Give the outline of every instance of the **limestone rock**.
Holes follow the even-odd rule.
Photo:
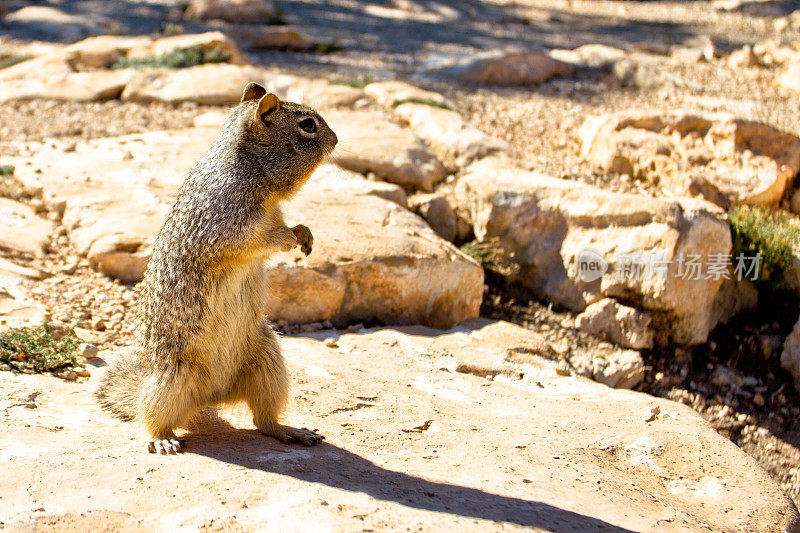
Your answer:
[[[728,65],[733,68],[752,67],[756,67],[760,64],[757,56],[753,51],[751,46],[747,45],[734,51],[728,56],[727,61]]]
[[[507,147],[506,143],[487,135],[465,120],[457,112],[428,105],[416,103],[404,103],[395,107],[395,115],[400,119],[408,123],[412,131],[427,143],[440,160],[447,165],[464,166],[477,159],[505,150]]]
[[[164,55],[181,48],[198,47],[205,50],[221,49],[231,57],[227,63],[245,65],[249,63],[235,43],[226,35],[218,30],[197,34],[183,34],[160,38],[150,42],[145,42],[138,46],[133,47],[128,51],[127,56],[133,58]]]
[[[119,98],[133,74],[125,71],[92,71],[88,72],[70,72],[41,79],[23,79],[0,82],[0,102],[12,100],[24,100],[49,99],[83,102],[104,101]]]
[[[479,83],[494,85],[533,85],[541,83],[553,77],[571,74],[574,70],[572,66],[551,57],[543,52],[534,50],[521,52],[490,52],[473,57],[461,63],[434,71],[436,75],[456,79],[463,82]]]
[[[82,72],[75,72],[70,63],[76,57],[75,52],[57,51],[27,60],[0,71],[0,103],[13,100],[54,99],[86,102],[106,100],[118,98],[132,74],[126,71],[109,71],[101,70]]]
[[[126,56],[131,49],[146,48],[152,44],[152,39],[142,36],[131,37],[127,36],[103,35],[88,38],[73,44],[65,48],[66,60],[70,67],[75,71],[102,69],[108,68],[120,59]]]
[[[800,60],[795,59],[780,70],[776,78],[778,85],[793,91],[800,92]]]
[[[414,102],[418,103],[429,102],[448,107],[452,107],[442,94],[431,91],[425,90],[401,81],[385,81],[370,83],[364,87],[364,93],[370,98],[386,108],[391,109],[402,103]]]
[[[41,253],[48,242],[53,228],[52,222],[38,216],[31,207],[7,198],[0,197],[0,224],[4,228],[0,235],[0,248],[9,249],[15,251],[36,254]]]
[[[422,220],[401,207],[376,197],[369,181],[353,179],[349,188],[334,174],[317,173],[285,207],[286,219],[307,225],[314,235],[314,252],[304,259],[299,252],[280,255],[272,260],[268,275],[270,291],[270,318],[295,323],[319,322],[329,320],[341,325],[367,320],[398,324],[420,323],[438,327],[449,327],[462,320],[478,315],[483,292],[483,269],[449,243],[439,238]]]
[[[427,191],[433,190],[433,186],[444,178],[447,172],[440,162],[414,134],[389,120],[381,113],[370,111],[350,111],[325,113],[325,119],[340,139],[333,154],[338,166],[364,174],[373,173],[380,179],[401,185],[406,188]]]
[[[165,69],[150,69],[136,72],[130,79],[121,95],[122,100],[143,102],[160,101],[173,103],[192,102],[209,105],[227,105],[237,103],[241,97],[242,89],[248,82],[262,78],[261,71],[252,67],[227,64],[206,64],[193,67],[175,70]]]
[[[323,79],[312,79],[286,74],[275,75],[263,76],[263,85],[267,90],[275,93],[283,99],[306,104],[316,109],[325,111],[342,107],[350,107],[365,98],[364,90],[338,83],[331,83]]]
[[[149,246],[145,246],[145,240],[138,237],[125,235],[116,230],[123,229],[111,227],[107,229],[107,234],[94,240],[87,254],[90,265],[97,270],[111,277],[118,279],[124,283],[134,283],[141,280],[146,269],[150,251]]]
[[[623,349],[607,344],[601,344],[597,348],[589,349],[579,348],[573,349],[568,358],[569,365],[579,375],[589,378],[612,388],[625,389],[633,389],[644,380],[646,368],[641,354],[637,350]]]
[[[800,322],[799,320],[789,335],[786,339],[781,356],[781,366],[793,376],[795,383],[795,388],[800,389]]]
[[[593,68],[608,68],[618,61],[627,57],[629,53],[624,50],[606,45],[598,44],[586,44],[571,50],[563,49],[557,49],[551,50],[549,55],[557,60],[577,66]]]
[[[272,317],[293,322],[317,322],[329,319],[339,323],[375,320],[392,323],[423,323],[445,327],[478,314],[483,291],[483,269],[439,237],[422,220],[406,210],[406,195],[398,186],[369,180],[331,165],[323,165],[285,209],[287,221],[309,225],[315,237],[314,252],[306,259],[298,251],[275,258],[271,266],[269,287],[272,295]],[[189,130],[146,133],[79,143],[71,153],[46,145],[29,157],[10,158],[10,162],[19,166],[18,179],[43,187],[45,200],[52,205],[63,204],[63,222],[73,245],[97,270],[130,282],[141,279],[151,245],[187,170],[208,148],[217,132],[215,128],[197,128]]]
[[[604,338],[614,343],[627,348],[642,349],[650,349],[653,345],[654,334],[650,328],[651,318],[645,313],[633,308],[618,303],[612,299],[606,298],[590,305],[576,319],[576,325],[579,329]]]
[[[48,316],[45,306],[31,298],[29,293],[22,285],[19,280],[12,277],[4,276],[0,271],[0,331],[10,327],[36,326],[41,324]]]
[[[21,265],[4,258],[0,257],[0,278],[10,279],[15,281],[32,280],[43,280],[52,275],[45,271]]]
[[[276,22],[278,15],[276,7],[271,0],[190,0],[184,15],[189,19],[208,20],[218,19],[230,22],[258,25],[263,24],[268,24]]]
[[[629,113],[587,119],[579,132],[582,143],[581,153],[586,158],[608,172],[627,174],[635,178],[655,183],[679,195],[700,195],[710,201],[740,203],[769,207],[776,205],[800,168],[800,138],[761,123],[727,117],[709,118],[686,114],[648,115]]]
[[[225,33],[229,35],[245,49],[270,49],[304,51],[313,49],[316,43],[298,27],[292,26],[269,26],[245,24],[225,25]]]
[[[530,349],[522,328],[502,323],[466,324],[447,331],[419,327],[367,330],[356,333],[325,331],[279,340],[292,376],[294,398],[284,423],[319,428],[327,437],[326,445],[310,449],[283,445],[253,433],[249,412],[225,408],[185,434],[187,453],[168,459],[143,455],[139,428],[101,413],[91,395],[104,369],[97,369],[87,383],[68,383],[45,376],[5,374],[0,382],[0,409],[9,413],[0,420],[5,461],[0,462],[0,491],[4,496],[0,519],[9,530],[46,529],[53,521],[83,532],[100,528],[156,530],[165,526],[196,531],[212,523],[223,530],[258,530],[267,516],[272,529],[289,531],[304,522],[329,531],[422,529],[440,531],[546,530],[551,531],[660,531],[673,525],[682,531],[794,531],[800,518],[794,505],[764,469],[685,405],[635,392],[613,390],[580,377],[562,375],[546,364],[507,365],[495,362]],[[476,354],[497,369],[517,372],[483,376],[453,370]],[[145,484],[162,499],[143,498],[140,490],[119,490],[152,465]],[[174,482],[187,472],[202,490],[188,491]],[[37,409],[11,407],[33,397]],[[323,343],[329,337],[336,341],[336,349]],[[103,351],[104,360],[115,354]]]
[[[753,52],[761,64],[774,67],[784,65],[793,61],[797,56],[797,50],[793,47],[782,44],[780,40],[776,39],[769,39],[753,45]]]
[[[712,322],[722,324],[728,323],[734,317],[740,313],[755,310],[758,304],[758,290],[752,281],[748,279],[739,279],[732,267],[728,276],[724,281],[715,299],[713,310],[713,317]]]
[[[409,208],[424,219],[437,234],[445,240],[453,242],[458,235],[458,224],[457,217],[447,198],[442,194],[421,194],[413,196],[409,202]]]
[[[131,282],[140,280],[146,266],[141,260],[159,229],[184,176],[194,162],[207,150],[217,131],[209,127],[180,132],[154,132],[78,143],[73,152],[65,152],[59,147],[43,145],[31,156],[12,159],[19,169],[14,174],[26,184],[43,188],[45,203],[63,213],[62,223],[67,227],[69,239],[79,253],[90,258],[96,268],[105,273]]]
[[[512,276],[529,287],[541,297],[579,313],[603,297],[620,298],[651,314],[657,343],[673,342],[692,344],[704,342],[714,325],[714,301],[724,277],[705,279],[707,265],[717,258],[730,262],[731,242],[729,227],[722,219],[723,213],[708,203],[686,199],[671,201],[609,192],[582,184],[525,171],[496,158],[489,158],[472,165],[458,181],[454,193],[460,212],[472,222],[477,238],[483,241],[497,241],[498,250],[519,268]],[[681,260],[690,257],[703,268],[689,270]]]
[[[67,74],[74,71],[67,62],[67,55],[61,51],[56,51],[49,53],[20,62],[4,69],[0,69],[0,82],[5,82],[15,80],[23,80],[44,79],[54,76]]]

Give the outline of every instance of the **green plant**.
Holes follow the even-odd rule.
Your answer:
[[[785,289],[794,273],[793,249],[800,243],[800,225],[797,220],[784,211],[771,212],[763,208],[744,206],[735,206],[729,210],[728,218],[732,233],[734,264],[740,255],[751,257],[757,254],[761,256],[757,282],[775,289]]]
[[[0,176],[12,176],[14,173],[15,169],[16,168],[12,165],[2,164],[4,165],[0,165]]]
[[[217,46],[207,50],[197,46],[179,48],[159,56],[149,56],[134,58],[121,58],[112,65],[110,69],[163,67],[172,68],[185,68],[207,63],[220,63],[229,61],[231,58],[230,54],[221,47]]]
[[[80,340],[71,335],[65,335],[58,339],[54,338],[47,323],[37,327],[11,328],[0,333],[0,361],[21,372],[44,372],[57,370],[75,364]]]
[[[332,53],[344,50],[344,46],[337,40],[332,40],[319,43],[314,47],[316,51],[323,54]]]
[[[463,245],[459,248],[462,253],[471,257],[485,269],[498,273],[504,276],[516,276],[519,272],[520,266],[509,259],[503,251],[502,246],[498,239],[492,239],[483,242],[475,241]]]
[[[334,79],[330,81],[331,84],[338,85],[343,85],[355,88],[363,88],[367,85],[376,81],[375,79],[369,76],[358,79]]]
[[[30,59],[34,56],[31,55],[24,55],[20,56],[13,56],[2,59],[0,59],[0,70],[10,67],[14,65]]]
[[[455,109],[450,105],[446,102],[430,98],[410,97],[396,100],[392,103],[392,107],[396,107],[403,104],[408,103],[413,103],[426,105],[443,109],[448,110],[454,111]]]

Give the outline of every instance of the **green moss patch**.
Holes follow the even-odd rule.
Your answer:
[[[217,46],[207,50],[197,46],[181,48],[176,49],[169,53],[158,56],[150,56],[134,58],[122,58],[116,61],[110,69],[136,68],[140,69],[145,68],[155,68],[159,67],[174,68],[186,68],[202,64],[211,63],[221,63],[228,62],[231,58],[230,54],[221,47]]]
[[[734,263],[740,255],[752,257],[759,253],[761,257],[757,282],[775,289],[786,289],[790,278],[794,274],[792,249],[800,243],[800,225],[797,220],[787,213],[782,211],[774,212],[761,208],[745,206],[737,206],[730,209],[728,216],[733,238],[733,257]]]
[[[18,371],[27,373],[56,371],[76,364],[77,351],[81,343],[79,339],[71,335],[65,335],[58,339],[53,336],[47,324],[36,327],[13,328],[0,332],[0,362]]]

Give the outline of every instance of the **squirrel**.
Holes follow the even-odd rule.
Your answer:
[[[100,406],[123,420],[142,422],[149,433],[148,450],[152,453],[172,454],[182,451],[183,442],[177,439],[173,429],[183,426],[207,405],[246,402],[258,431],[285,443],[298,442],[311,447],[325,439],[316,430],[300,429],[278,423],[288,397],[289,378],[276,336],[265,317],[267,285],[262,261],[275,251],[289,251],[299,245],[303,254],[310,254],[314,237],[305,225],[286,227],[279,204],[297,191],[337,143],[337,136],[315,110],[297,103],[283,102],[256,82],[246,85],[240,103],[232,110],[210,150],[191,168],[159,233],[143,279],[132,350],[109,368],[95,393]]]

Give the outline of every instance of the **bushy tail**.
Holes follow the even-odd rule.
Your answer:
[[[138,394],[143,381],[144,375],[134,357],[124,357],[112,365],[102,379],[98,388],[95,392],[95,397],[101,407],[122,420],[130,421],[137,417]]]

